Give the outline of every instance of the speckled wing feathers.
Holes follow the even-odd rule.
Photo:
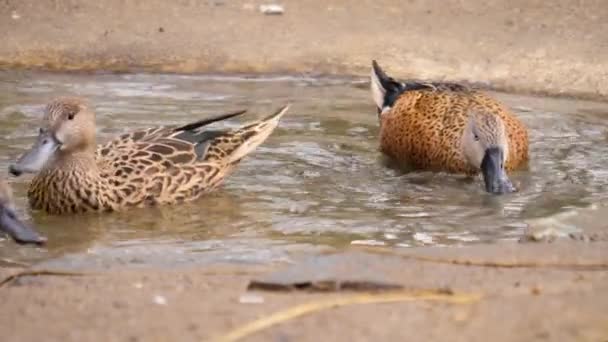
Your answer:
[[[97,153],[99,170],[111,180],[111,186],[121,193],[121,197],[131,205],[180,202],[187,198],[198,196],[202,191],[209,191],[219,185],[234,165],[224,165],[217,155],[222,153],[214,151],[212,147],[235,133],[228,130],[201,130],[204,126],[245,113],[245,110],[209,118],[182,126],[166,126],[128,133],[99,147]],[[210,151],[215,158],[211,163],[208,159]]]

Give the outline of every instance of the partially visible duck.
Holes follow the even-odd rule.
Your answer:
[[[46,243],[46,238],[39,234],[32,228],[24,223],[17,217],[13,204],[11,188],[4,179],[0,179],[0,230],[10,236],[15,242],[22,244],[33,244],[40,245]]]

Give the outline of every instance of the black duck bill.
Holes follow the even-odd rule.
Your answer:
[[[504,153],[502,149],[497,147],[491,147],[486,150],[481,165],[481,169],[485,185],[486,191],[493,194],[502,194],[509,193],[517,191],[509,179],[504,168]]]

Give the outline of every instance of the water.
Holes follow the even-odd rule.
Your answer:
[[[232,128],[267,114],[289,101],[294,104],[271,137],[241,164],[222,189],[198,201],[184,205],[130,210],[122,213],[54,217],[28,210],[25,194],[29,178],[12,179],[21,216],[33,222],[51,240],[47,248],[22,247],[6,240],[0,241],[0,257],[22,262],[44,261],[63,266],[92,266],[137,265],[170,266],[223,261],[253,263],[265,263],[286,260],[296,251],[312,251],[328,246],[339,248],[353,244],[369,244],[402,247],[426,245],[465,245],[517,238],[523,233],[525,219],[544,216],[606,199],[608,182],[608,104],[502,94],[494,94],[513,108],[530,129],[531,160],[529,168],[511,177],[521,192],[499,197],[486,195],[480,181],[470,182],[459,176],[421,172],[404,173],[389,167],[378,151],[376,115],[367,86],[362,80],[334,78],[184,76],[174,75],[51,74],[27,72],[0,72],[0,168],[7,170],[8,164],[33,143],[44,102],[57,95],[80,95],[88,98],[96,108],[99,142],[124,132],[153,125],[184,123],[217,113],[243,108],[251,109],[247,116],[218,125]]]

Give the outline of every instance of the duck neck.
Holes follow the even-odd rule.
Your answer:
[[[70,170],[82,173],[93,175],[97,174],[98,172],[94,151],[86,149],[81,151],[67,152],[59,151],[54,160],[49,166],[49,169],[54,170]]]
[[[103,177],[97,164],[94,153],[86,151],[68,153],[60,153],[56,155],[54,160],[33,179],[28,190],[28,198],[33,209],[44,209],[47,213],[54,214],[73,213],[80,212],[106,210],[112,209],[111,205],[103,195],[104,191],[107,187],[107,177]]]

